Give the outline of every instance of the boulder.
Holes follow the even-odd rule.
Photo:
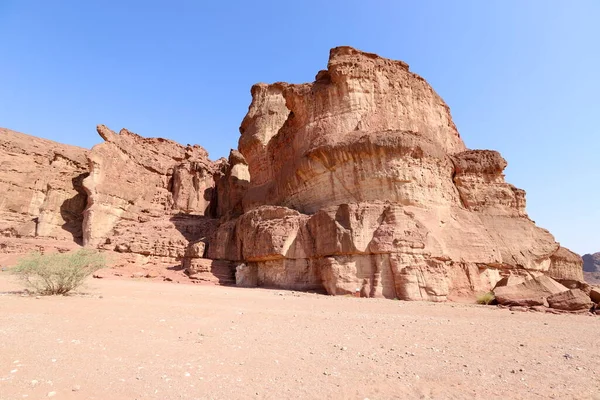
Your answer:
[[[582,290],[585,294],[589,296],[592,288],[589,284],[584,281],[569,279],[558,279],[554,279],[561,284],[569,289],[578,289]]]
[[[583,271],[583,261],[579,255],[563,247],[560,247],[551,257],[550,261],[551,261],[548,273],[549,276],[557,280],[566,280],[583,282],[584,278]]]
[[[589,296],[594,303],[600,304],[600,288],[596,287],[595,288],[591,288],[589,295]]]
[[[593,304],[589,297],[581,289],[570,289],[570,290],[551,295],[547,299],[549,306],[555,309],[570,311],[590,310],[592,308]]]
[[[527,306],[548,306],[547,298],[555,294],[565,292],[569,290],[565,287],[551,278],[546,276],[539,276],[527,280],[521,284],[497,287],[493,291],[495,297],[498,303],[504,305]]]
[[[183,264],[186,274],[192,280],[223,285],[235,285],[235,273],[234,264],[230,262],[203,258],[185,258]]]

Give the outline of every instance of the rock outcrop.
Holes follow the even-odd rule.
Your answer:
[[[583,261],[583,271],[586,272],[592,272],[590,273],[600,272],[600,252],[596,252],[598,253],[590,254],[586,254],[582,257]]]
[[[144,138],[125,129],[117,134],[101,124],[97,130],[105,142],[93,147],[88,156],[90,173],[83,183],[88,195],[88,203],[84,215],[83,228],[85,245],[112,251],[137,255],[133,262],[150,263],[165,267],[174,267],[184,261],[181,268],[187,269],[190,274],[196,274],[196,259],[202,259],[204,247],[208,238],[218,225],[217,213],[218,195],[215,182],[223,180],[223,186],[229,182],[222,175],[229,172],[226,160],[210,161],[207,152],[200,146],[183,146],[167,139]]]
[[[221,225],[209,244],[209,257],[245,264],[239,271],[244,283],[299,289],[321,289],[331,294],[345,294],[360,291],[363,296],[442,301],[450,296],[490,290],[504,275],[523,276],[549,274],[558,278],[581,279],[581,262],[569,251],[561,248],[549,232],[536,226],[527,216],[525,209],[525,192],[505,182],[503,172],[507,164],[497,151],[467,150],[451,118],[448,106],[421,77],[409,71],[408,65],[346,47],[332,49],[327,70],[318,73],[313,83],[296,85],[287,83],[259,84],[252,88],[252,103],[240,129],[239,150],[247,163],[251,179],[242,202],[244,215]]]
[[[570,289],[570,290],[552,295],[547,300],[550,307],[561,310],[570,311],[587,311],[591,309],[594,304],[591,300],[589,296],[579,289]]]
[[[96,130],[105,141],[90,150],[67,146],[2,129],[0,133],[0,187],[5,195],[0,202],[0,231],[4,237],[19,238],[38,238],[38,242],[21,240],[23,245],[17,246],[14,240],[4,239],[0,245],[0,252],[11,253],[69,248],[68,240],[91,247],[111,252],[110,261],[117,267],[134,265],[146,271],[165,269],[187,269],[191,275],[201,276],[203,280],[232,281],[234,266],[226,262],[209,263],[200,275],[197,267],[204,254],[191,255],[198,242],[205,242],[218,225],[218,199],[217,182],[228,188],[223,194],[223,203],[229,204],[229,192],[235,192],[236,185],[230,182],[242,174],[238,166],[233,172],[226,160],[210,161],[205,150],[199,146],[183,146],[165,139],[143,138],[124,129],[118,134],[100,124]],[[55,239],[59,242],[54,246],[44,239]],[[216,275],[211,275],[213,263]]]
[[[581,259],[579,255],[565,248],[561,247],[552,255],[551,260],[550,267],[547,274],[551,277],[559,281],[584,281],[583,273],[583,269],[579,267],[574,268],[574,266],[581,266]]]
[[[600,252],[592,254],[586,254],[582,257],[583,261],[583,265],[584,277],[587,282],[591,284],[595,284],[600,285]]]
[[[64,145],[47,140],[0,128],[0,236],[23,238],[37,236],[62,240],[72,240],[80,243],[83,236],[81,226],[87,197],[81,182],[87,175],[87,150],[73,146]]]
[[[504,278],[505,283],[552,277],[576,290],[582,278],[581,258],[556,243],[555,238],[528,218],[524,191],[506,183],[503,172],[508,163],[495,151],[467,149],[453,123],[449,108],[424,79],[411,72],[407,64],[347,47],[332,48],[327,69],[319,72],[312,84],[256,84],[252,89],[252,102],[240,128],[239,151],[232,150],[228,160],[211,161],[200,146],[182,146],[167,139],[143,138],[124,129],[118,134],[100,124],[97,131],[105,141],[88,151],[19,137],[0,141],[1,185],[7,195],[0,203],[3,235],[61,237],[70,234],[85,245],[116,253],[118,262],[184,271],[193,280],[254,286],[264,286],[342,294],[415,300],[443,301],[451,297],[488,291]]]
[[[332,49],[327,70],[319,72],[314,83],[297,85],[282,83],[255,85],[252,89],[253,100],[240,128],[239,150],[248,162],[251,180],[245,203],[246,209],[265,204],[285,206],[306,213],[314,213],[326,206],[386,199],[408,205],[435,205],[454,202],[457,194],[451,179],[453,164],[447,155],[464,151],[465,147],[451,118],[449,108],[424,80],[410,72],[406,63],[386,59],[346,47]]]
[[[548,298],[554,295],[569,291],[569,289],[550,278],[546,276],[539,276],[534,278],[524,280],[522,283],[502,286],[496,286],[493,291],[497,302],[504,305],[525,306],[549,306],[548,302]]]

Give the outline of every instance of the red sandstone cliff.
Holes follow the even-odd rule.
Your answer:
[[[239,150],[214,163],[200,146],[182,146],[167,139],[146,139],[124,129],[118,134],[101,125],[97,129],[104,142],[87,151],[4,130],[0,130],[0,190],[0,233],[17,238],[36,237],[80,241],[87,246],[113,252],[117,265],[139,264],[158,269],[181,265],[191,277],[229,283],[237,266],[238,283],[245,286],[265,285],[285,288],[322,290],[332,294],[351,293],[358,289],[363,296],[442,301],[450,296],[490,290],[504,275],[546,275],[565,280],[583,280],[581,258],[560,246],[549,232],[536,226],[526,215],[525,192],[505,182],[503,172],[507,163],[497,151],[468,150],[460,137],[447,106],[423,78],[409,71],[409,65],[346,47],[332,48],[327,69],[318,73],[313,84],[257,84],[252,89],[252,102],[240,128]]]

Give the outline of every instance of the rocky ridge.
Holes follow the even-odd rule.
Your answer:
[[[596,253],[586,254],[582,257],[583,261],[583,268],[585,280],[591,283],[600,285],[600,252]]]
[[[596,252],[598,253],[591,254],[587,254],[583,255],[582,260],[583,258],[583,271],[585,272],[589,272],[593,273],[596,272],[600,272],[600,252]]]
[[[451,119],[449,108],[424,79],[410,71],[407,64],[347,47],[332,48],[327,69],[318,73],[313,84],[256,84],[252,89],[252,102],[240,128],[239,151],[232,150],[228,160],[209,161],[207,152],[199,146],[183,146],[165,139],[146,139],[124,129],[117,133],[100,124],[98,132],[105,142],[86,150],[51,144],[37,146],[55,150],[36,155],[29,143],[13,141],[21,135],[3,129],[0,152],[3,168],[0,183],[8,187],[30,187],[27,197],[19,195],[0,203],[3,236],[64,238],[65,224],[72,224],[82,244],[115,253],[117,266],[140,265],[149,270],[180,269],[196,280],[231,284],[235,273],[239,285],[322,291],[334,295],[358,293],[362,296],[436,301],[488,291],[505,276],[536,277],[547,275],[561,281],[583,281],[581,258],[558,244],[549,232],[536,226],[526,215],[525,192],[505,182],[503,172],[507,163],[497,151],[467,149]],[[63,183],[37,183],[38,170],[22,173],[30,157],[37,157],[43,165],[55,164],[45,181]],[[55,205],[73,197],[73,217],[66,218]],[[42,229],[25,228],[28,219],[42,215]]]

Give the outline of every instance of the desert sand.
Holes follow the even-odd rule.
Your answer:
[[[290,399],[294,398],[315,399],[600,399],[600,318],[581,315],[557,315],[522,312],[471,304],[392,301],[383,299],[342,297],[287,291],[130,280],[90,279],[80,295],[45,297],[22,295],[12,277],[2,271],[0,281],[0,399]]]

